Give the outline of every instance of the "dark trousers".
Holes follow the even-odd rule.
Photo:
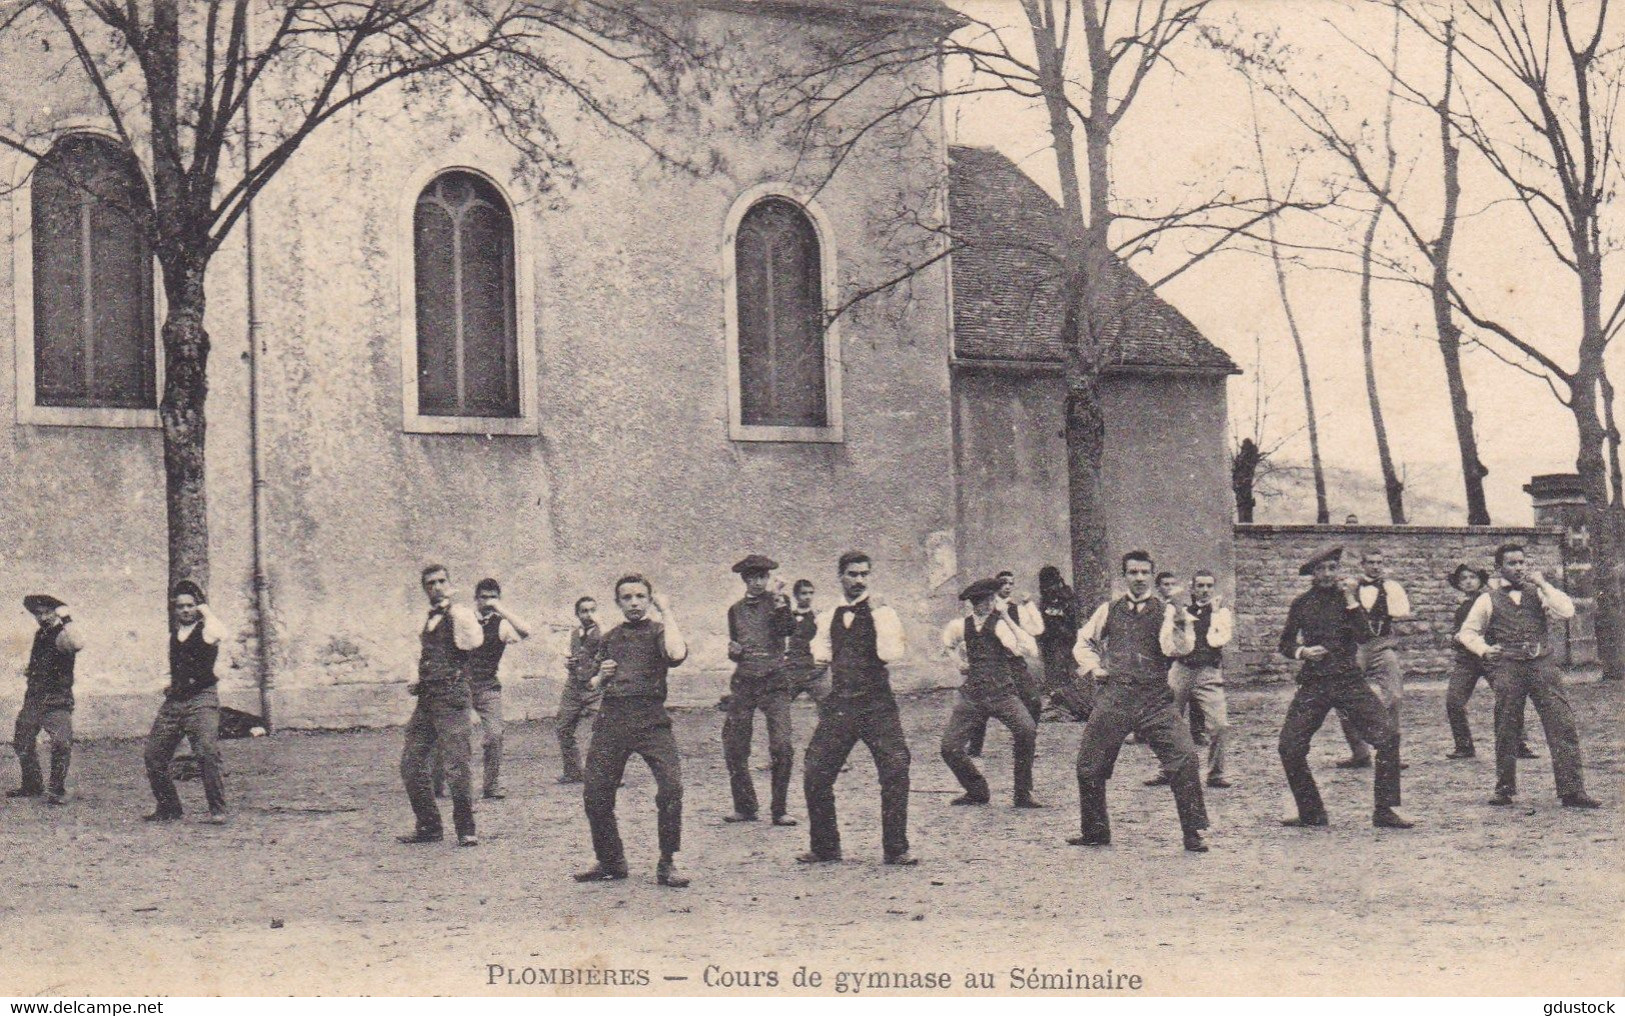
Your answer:
[[[71,707],[53,706],[26,696],[16,719],[12,744],[21,769],[21,790],[30,794],[41,794],[45,788],[37,750],[38,735],[42,729],[50,739],[50,793],[65,796],[73,740]]]
[[[874,759],[881,790],[882,842],[886,858],[908,853],[907,824],[910,756],[895,700],[887,696],[866,701],[826,700],[820,703],[819,719],[806,750],[804,762],[804,793],[807,805],[812,853],[822,857],[840,857],[841,847],[833,788],[841,769],[853,748],[862,740]]]
[[[1474,751],[1474,742],[1471,732],[1467,712],[1467,707],[1471,697],[1481,679],[1488,679],[1488,674],[1483,664],[1476,659],[1468,660],[1458,657],[1453,664],[1446,695],[1445,710],[1456,750],[1467,752]]]
[[[488,796],[500,788],[500,772],[503,748],[504,728],[500,685],[471,686],[472,709],[479,718],[482,738],[483,792]],[[443,793],[445,778],[444,760],[441,747],[437,744],[433,764],[433,787],[437,797]]]
[[[1037,725],[1021,700],[1014,694],[984,700],[971,698],[961,692],[957,697],[941,740],[941,756],[970,797],[982,800],[990,799],[990,788],[985,778],[967,753],[967,745],[976,731],[984,729],[990,718],[999,720],[1011,732],[1014,755],[1014,793],[1018,798],[1030,794],[1033,783],[1033,763],[1037,738]]]
[[[1313,681],[1300,685],[1288,708],[1279,739],[1278,749],[1301,820],[1318,822],[1326,817],[1324,805],[1307,761],[1311,740],[1333,708],[1351,725],[1356,736],[1375,750],[1374,801],[1376,808],[1397,806],[1401,803],[1399,757],[1400,734],[1391,717],[1391,713],[1359,673],[1344,677]]]
[[[419,832],[438,835],[443,831],[442,818],[435,798],[431,773],[437,748],[440,754],[453,804],[453,823],[458,836],[473,835],[475,831],[470,774],[471,736],[469,716],[471,693],[466,680],[420,682],[418,686],[417,704],[406,728],[400,771]]]
[[[1151,748],[1171,786],[1182,831],[1192,833],[1209,827],[1199,775],[1198,757],[1185,720],[1174,708],[1173,693],[1164,680],[1153,684],[1109,684],[1100,689],[1094,709],[1082,733],[1076,767],[1079,791],[1082,834],[1092,838],[1109,839],[1110,828],[1105,789],[1126,736],[1132,731]]]
[[[729,775],[735,812],[754,816],[758,810],[758,801],[749,766],[755,713],[759,709],[766,719],[771,765],[771,814],[777,818],[785,815],[794,754],[789,690],[785,688],[764,689],[749,682],[735,680],[732,684],[729,705],[721,736],[726,767]]]
[[[576,731],[582,720],[591,716],[596,712],[601,696],[600,692],[591,688],[586,681],[572,678],[566,681],[557,709],[556,718],[556,730],[560,751],[563,777],[578,781],[582,776],[581,763]]]
[[[617,791],[631,755],[641,755],[655,779],[658,838],[661,858],[669,858],[680,849],[683,788],[679,756],[669,717],[662,702],[651,699],[606,698],[594,723],[587,755],[583,800],[597,860],[604,866],[624,867],[626,862],[615,813]]]
[[[1496,693],[1495,717],[1497,788],[1510,793],[1516,790],[1517,751],[1523,735],[1525,701],[1532,702],[1543,726],[1559,796],[1583,793],[1582,760],[1575,721],[1555,658],[1550,653],[1534,661],[1502,660],[1494,663],[1492,683]]]
[[[1092,710],[1094,701],[1095,682],[1092,677],[1082,677],[1077,674],[1077,666],[1072,654],[1072,646],[1067,644],[1041,646],[1045,685],[1045,689],[1052,703],[1057,703],[1077,720],[1086,720]]]
[[[145,745],[144,760],[149,782],[160,814],[179,816],[184,811],[170,771],[170,764],[182,739],[188,740],[201,772],[207,804],[212,813],[224,812],[226,806],[220,753],[218,745],[219,705],[217,690],[209,688],[186,699],[166,699],[157,714]]]
[[[1044,692],[1041,680],[1027,660],[1017,659],[1011,663],[1015,685],[1015,694],[1029,714],[1035,724],[1040,721]],[[987,726],[987,717],[972,731],[968,741],[969,754],[979,756],[984,749]]]

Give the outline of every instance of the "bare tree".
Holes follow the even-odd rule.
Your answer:
[[[562,4],[521,0],[469,3],[452,0],[213,0],[209,3],[24,0],[0,12],[0,44],[12,53],[43,52],[48,80],[97,107],[129,154],[145,153],[152,173],[152,201],[133,203],[161,271],[167,310],[162,326],[164,385],[160,406],[166,479],[169,577],[209,581],[209,532],[205,481],[208,336],[204,326],[208,271],[213,258],[256,198],[315,133],[379,98],[469,96],[488,114],[491,128],[519,148],[540,178],[554,183],[571,178],[573,163],[551,127],[554,116],[583,114],[643,142],[656,159],[697,169],[653,140],[652,123],[702,57],[674,25],[657,20],[639,5],[606,0]],[[24,125],[0,136],[0,145],[37,161],[48,154],[50,124]],[[616,91],[602,87],[611,73],[633,83]]]
[[[1241,438],[1233,432],[1230,458],[1232,490],[1235,498],[1238,523],[1254,523],[1258,498],[1272,496],[1277,493],[1271,482],[1278,472],[1276,456],[1287,440],[1295,436],[1297,431],[1272,439],[1268,437],[1270,430],[1268,404],[1274,388],[1266,387],[1266,373],[1261,353],[1261,341],[1255,336],[1255,352],[1251,374],[1252,394],[1251,433]]]
[[[1372,209],[1362,243],[1359,303],[1361,339],[1366,387],[1390,519],[1394,525],[1404,525],[1403,484],[1395,468],[1381,406],[1374,356],[1372,291],[1375,246],[1384,208],[1379,200]],[[1385,99],[1382,123],[1383,155],[1384,161],[1380,186],[1386,193],[1393,191],[1397,154],[1393,143],[1394,93],[1390,88]],[[1400,54],[1400,19],[1395,13],[1391,53],[1396,73]]]
[[[1179,47],[1205,15],[1212,0],[1020,0],[1017,24],[1001,25],[963,15],[952,36],[923,43],[915,34],[888,28],[824,54],[815,66],[791,68],[773,83],[775,113],[800,121],[804,147],[827,180],[854,147],[884,128],[909,129],[923,123],[944,101],[993,94],[1018,95],[1042,107],[1047,130],[1036,148],[1053,156],[1060,183],[1059,248],[1047,253],[1055,262],[1063,312],[1060,338],[1067,350],[1065,424],[1072,565],[1080,601],[1097,602],[1110,590],[1101,484],[1105,436],[1098,379],[1135,303],[1287,207],[1309,207],[1311,203],[1238,197],[1222,187],[1173,209],[1138,212],[1125,208],[1114,195],[1113,142],[1152,74],[1172,66]],[[918,65],[949,68],[943,83],[857,117],[837,117],[837,110],[862,107],[867,83]],[[1141,286],[1133,283],[1125,262],[1174,232],[1193,239],[1180,263]],[[865,291],[869,294],[889,287],[950,252],[958,241],[947,228],[919,216],[922,227],[940,232],[944,241],[937,252]]]

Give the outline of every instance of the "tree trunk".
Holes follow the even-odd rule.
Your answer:
[[[1606,409],[1603,352],[1607,345],[1602,326],[1602,245],[1598,238],[1596,208],[1590,208],[1576,229],[1581,305],[1582,335],[1578,368],[1572,380],[1570,407],[1576,421],[1579,448],[1576,465],[1586,502],[1587,528],[1591,543],[1596,612],[1594,618],[1599,663],[1603,680],[1625,680],[1625,537],[1615,505],[1605,451],[1609,441],[1609,422],[1600,415]]]
[[[1391,523],[1402,526],[1406,522],[1403,503],[1403,487],[1393,463],[1381,407],[1374,363],[1372,308],[1372,257],[1376,234],[1380,223],[1382,206],[1380,202],[1372,215],[1365,234],[1362,251],[1362,267],[1360,297],[1361,337],[1367,391]]]
[[[164,269],[168,311],[162,332],[165,358],[165,385],[160,410],[163,432],[168,522],[169,579],[171,585],[186,577],[196,582],[207,592],[209,585],[209,533],[205,475],[207,368],[209,340],[203,324],[205,307],[204,262],[200,259],[182,259]]]
[[[1256,504],[1255,487],[1257,471],[1263,455],[1252,438],[1244,438],[1236,452],[1232,455],[1231,468],[1232,487],[1235,499],[1238,523],[1253,523]]]
[[[1455,324],[1450,299],[1450,268],[1461,190],[1459,174],[1460,152],[1453,139],[1452,100],[1455,42],[1455,22],[1447,22],[1445,28],[1445,66],[1442,98],[1437,107],[1442,158],[1444,206],[1439,237],[1433,247],[1430,259],[1433,271],[1430,287],[1438,342],[1443,359],[1452,416],[1462,468],[1469,526],[1490,525],[1483,481],[1488,472],[1479,457],[1460,357],[1460,330]]]

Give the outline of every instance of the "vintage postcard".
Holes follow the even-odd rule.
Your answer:
[[[21,998],[212,996],[1533,996],[1551,999],[1624,994],[1625,488],[1614,396],[1624,315],[1625,9],[1592,0],[2,0],[0,32],[0,711],[16,722],[0,777],[0,994]]]

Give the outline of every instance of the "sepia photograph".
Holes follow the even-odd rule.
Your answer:
[[[14,1012],[159,1014],[165,998],[1054,998],[1486,998],[1552,1013],[1609,1012],[1625,988],[1625,480],[1613,382],[1625,362],[1625,7],[1610,0],[0,0],[0,718],[0,992]]]

